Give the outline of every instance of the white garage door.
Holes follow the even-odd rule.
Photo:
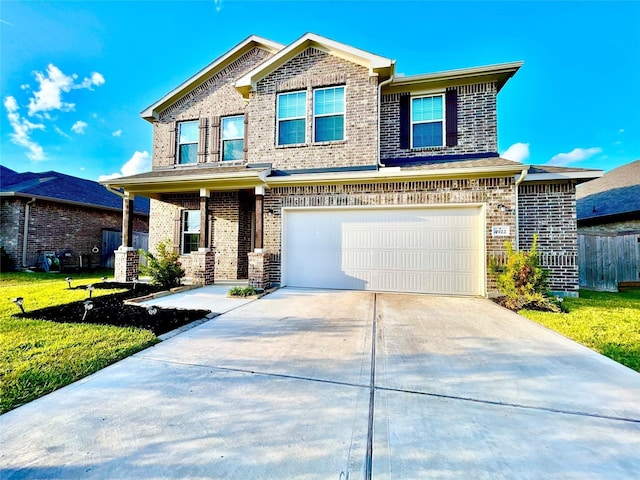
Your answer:
[[[283,284],[290,286],[381,291],[473,295],[484,295],[483,243],[484,239],[480,207],[449,207],[445,208],[411,208],[297,209],[285,210],[283,226]]]

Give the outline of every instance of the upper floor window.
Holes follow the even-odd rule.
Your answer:
[[[444,118],[444,95],[435,95],[431,96],[413,97],[411,100],[411,148],[436,147],[443,146],[444,132],[445,125]]]
[[[344,139],[344,133],[345,91],[344,87],[333,87],[327,88],[315,89],[314,94],[313,110],[314,118],[314,141],[319,142],[338,141]]]
[[[234,116],[232,117],[226,117],[222,119],[222,133],[221,137],[222,147],[222,161],[240,160],[244,160],[244,139],[245,129],[244,116]]]
[[[188,121],[178,123],[178,164],[186,164],[197,163],[198,157],[199,121]]]
[[[306,131],[306,91],[284,93],[277,95],[277,145],[301,144],[305,143]]]
[[[182,253],[187,254],[198,250],[200,239],[200,210],[183,210],[182,227]]]

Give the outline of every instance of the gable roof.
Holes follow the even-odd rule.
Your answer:
[[[235,88],[247,99],[250,91],[255,89],[257,82],[306,49],[312,47],[368,68],[371,74],[377,73],[382,77],[390,77],[394,72],[395,60],[388,59],[342,43],[311,33],[307,33],[258,66],[236,81]]]
[[[193,90],[240,57],[254,48],[260,48],[268,51],[274,53],[281,51],[284,47],[284,45],[263,38],[255,35],[251,35],[231,49],[222,55],[177,87],[141,112],[141,116],[146,120],[151,122],[156,119],[159,113],[177,100]]]
[[[577,217],[579,221],[588,221],[593,222],[599,220],[606,221],[615,216],[626,216],[633,215],[640,220],[640,160],[636,160],[605,173],[602,177],[579,186],[576,191],[577,207]]]
[[[117,211],[122,211],[122,198],[108,190],[97,182],[67,175],[53,171],[37,173],[31,172],[19,173],[0,165],[0,197],[15,197],[32,198],[82,206]],[[150,203],[148,198],[140,197],[134,197],[134,213],[148,216]]]

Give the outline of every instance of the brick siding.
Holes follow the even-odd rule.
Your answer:
[[[542,265],[550,270],[549,286],[552,291],[578,293],[577,235],[575,191],[575,181],[569,181],[564,183],[553,183],[523,184],[519,186],[518,212],[520,225],[519,232],[519,249],[529,250],[531,246],[534,233],[538,235],[539,252]]]
[[[38,200],[30,206],[27,252],[27,263],[31,264],[36,257],[38,250],[57,252],[69,248],[76,259],[79,254],[89,254],[92,265],[100,265],[100,253],[92,254],[92,247],[102,248],[102,229],[122,230],[122,213]],[[22,252],[25,204],[27,199],[2,201],[1,241],[16,266],[22,264]],[[146,216],[134,215],[134,231],[148,232],[148,220]]]
[[[609,234],[627,232],[633,232],[640,231],[640,219],[638,220],[630,220],[617,222],[603,223],[597,225],[581,226],[578,227],[578,234],[587,233],[600,233]]]
[[[382,95],[381,108],[381,131],[380,146],[382,159],[407,158],[440,155],[497,152],[497,121],[496,110],[497,88],[495,82],[459,86],[455,87],[458,95],[457,111],[458,121],[458,141],[456,146],[449,147],[445,146],[417,149],[400,149],[400,93]]]

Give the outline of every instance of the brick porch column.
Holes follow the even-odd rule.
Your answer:
[[[123,198],[122,244],[115,252],[114,279],[119,282],[131,282],[138,277],[139,271],[139,254],[133,247],[133,213],[134,195],[126,192]]]
[[[269,286],[268,269],[268,259],[266,254],[262,251],[248,252],[248,262],[249,266],[248,271],[248,283],[255,288],[260,289],[264,289]]]
[[[215,278],[215,250],[208,248],[199,248],[197,252],[194,251],[190,253],[192,269],[192,280],[194,284],[206,285],[210,285],[214,284]]]

